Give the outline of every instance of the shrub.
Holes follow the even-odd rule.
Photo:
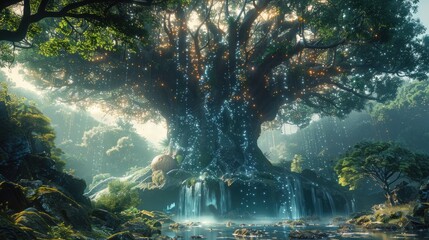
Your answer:
[[[120,212],[129,208],[138,206],[140,199],[138,193],[136,189],[132,189],[133,184],[126,181],[114,180],[108,184],[108,193],[103,194],[96,200],[95,205],[96,207],[104,209],[109,211],[116,212]]]

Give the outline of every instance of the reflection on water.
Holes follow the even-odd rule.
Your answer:
[[[419,231],[415,233],[391,232],[385,233],[387,232],[375,231],[371,232],[361,231],[342,233],[337,232],[338,226],[332,225],[311,225],[303,227],[277,226],[274,224],[265,223],[251,224],[235,224],[231,227],[226,227],[226,224],[222,224],[218,223],[198,223],[196,224],[184,223],[184,225],[194,225],[191,227],[187,227],[177,230],[170,229],[166,225],[162,230],[162,234],[175,239],[256,239],[260,240],[269,239],[289,239],[289,233],[292,231],[319,230],[328,233],[328,237],[325,239],[342,239],[346,240],[351,239],[355,240],[358,239],[379,240],[400,239],[410,240],[425,239],[429,239],[429,231]],[[233,235],[235,229],[245,228],[255,230],[259,230],[263,232],[263,236],[251,238],[237,237]]]

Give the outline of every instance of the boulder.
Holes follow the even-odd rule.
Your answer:
[[[99,224],[105,227],[107,227],[115,230],[121,222],[121,221],[118,217],[111,213],[103,209],[94,209],[91,213],[92,219],[96,220]]]
[[[35,208],[28,208],[23,211],[13,215],[12,218],[17,225],[23,226],[31,229],[36,232],[41,233],[46,233],[50,231],[50,226],[52,226],[56,225],[54,219],[45,213],[37,211]]]
[[[424,219],[424,223],[427,225],[429,225],[429,208],[427,209],[425,209],[424,212],[424,217],[423,215]]]
[[[161,233],[159,229],[156,229],[152,227],[145,222],[137,219],[132,220],[128,221],[121,226],[122,230],[125,231],[131,232],[145,237],[150,237],[155,234],[159,234]]]
[[[324,239],[328,237],[328,233],[319,231],[317,230],[306,230],[298,231],[300,230],[290,231],[289,238],[292,239]]]
[[[127,231],[123,231],[125,232],[119,232],[108,237],[107,240],[135,240],[134,236],[129,232]]]
[[[371,222],[370,223],[366,223],[362,226],[364,226],[364,228],[374,230],[376,229],[386,231],[395,231],[399,229],[399,226],[395,224],[389,223]]]
[[[408,185],[395,189],[394,193],[395,201],[400,204],[408,203],[415,200],[417,198],[418,194],[418,190],[416,187],[409,185]]]
[[[58,190],[53,188],[42,186],[37,190],[37,194],[34,202],[38,209],[43,211],[67,224],[73,226],[73,228],[80,230],[86,230],[90,231],[91,227],[88,215],[85,209],[80,205],[72,199],[68,197]]]
[[[151,167],[153,172],[159,170],[164,172],[165,173],[178,168],[178,164],[177,161],[170,156],[168,155],[158,155],[153,159],[151,163]]]
[[[37,193],[37,189],[43,185],[43,182],[40,180],[35,180],[21,179],[18,183],[22,186],[26,188],[26,197],[29,199],[33,198],[36,194]]]
[[[173,230],[177,230],[175,231],[182,229],[186,227],[187,226],[177,223],[173,223],[169,225],[169,228]]]
[[[5,240],[36,240],[36,237],[27,229],[17,226],[1,215],[0,216],[0,239]]]
[[[63,192],[67,193],[67,195],[71,197],[76,201],[87,206],[91,206],[90,200],[86,197],[83,195],[86,188],[86,182],[82,179],[77,178],[71,175],[64,173],[60,173],[56,174],[51,178],[51,182],[55,184],[55,188],[56,187]]]
[[[23,210],[28,207],[29,204],[24,193],[24,188],[19,185],[15,184],[15,183],[3,181],[4,182],[0,182],[0,208],[3,208],[3,210],[8,211],[19,212]]]
[[[429,183],[426,183],[421,185],[418,194],[419,192],[419,201],[422,202],[429,202]]]
[[[58,189],[63,193],[69,197],[73,198],[73,200],[85,205],[86,206],[90,206],[90,202],[89,199],[83,196],[84,191],[86,187],[86,184],[84,180],[75,177],[57,170],[55,161],[48,157],[43,156],[39,155],[29,155],[24,158],[22,165],[19,170],[19,174],[14,178],[25,179],[36,179],[44,184]],[[23,184],[29,184],[29,186],[36,184],[35,182],[31,183],[26,180],[19,180],[22,181],[27,181]]]
[[[233,234],[235,237],[246,238],[262,237],[264,236],[264,232],[260,230],[249,229],[247,228],[242,228],[240,229],[236,229]]]
[[[413,216],[416,217],[423,217],[424,215],[425,209],[428,209],[429,207],[429,206],[426,205],[421,203],[417,203],[413,210]]]

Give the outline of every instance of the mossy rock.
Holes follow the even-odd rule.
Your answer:
[[[3,181],[4,182],[0,182],[0,211],[8,211],[19,212],[23,210],[29,206],[29,203],[26,198],[25,193],[25,189],[19,185],[11,182]]]
[[[29,208],[25,210],[13,215],[12,218],[14,220],[15,224],[29,228],[39,233],[45,233],[49,231],[51,227],[52,226],[56,225],[56,221],[50,216],[46,213],[40,212],[33,208]]]
[[[80,205],[72,199],[68,197],[57,189],[43,186],[37,190],[37,193],[34,199],[34,202],[38,209],[43,211],[47,213],[51,216],[62,221],[63,222],[72,226],[77,229],[90,231],[91,227],[88,215],[86,210]]]
[[[112,235],[107,238],[107,240],[135,240],[134,236],[129,232],[127,231],[123,231],[125,232],[119,232]]]
[[[31,230],[27,228],[18,226],[16,225],[8,219],[0,215],[0,239],[5,240],[35,240],[36,238],[33,234]]]
[[[157,223],[157,222],[162,224],[167,223],[172,223],[174,222],[169,215],[163,212],[159,211],[151,211],[143,210],[140,212],[142,216],[143,217],[149,220],[154,223],[152,225],[156,225]],[[157,226],[153,226],[155,227]]]
[[[387,223],[373,222],[369,222],[364,224],[363,223],[363,227],[367,229],[374,230],[376,229],[386,231],[395,231],[400,229],[400,228],[397,224]]]
[[[150,225],[142,218],[138,218],[125,222],[121,227],[123,231],[128,231],[134,234],[138,234],[142,237],[150,237],[155,234],[161,234],[160,230],[155,228]]]
[[[233,234],[234,236],[244,238],[249,238],[260,237],[264,236],[264,232],[260,230],[249,229],[245,228],[240,228],[242,229],[236,229]]]
[[[371,217],[368,215],[363,215],[365,216],[361,216],[356,219],[356,224],[359,225],[365,225],[363,224],[367,223],[371,222]]]
[[[92,218],[93,222],[94,222],[104,227],[106,227],[116,230],[121,223],[121,219],[114,214],[107,211],[103,209],[94,209],[91,213]]]
[[[152,172],[152,181],[155,185],[160,187],[164,185],[166,182],[166,176],[164,172],[160,170],[157,170]]]

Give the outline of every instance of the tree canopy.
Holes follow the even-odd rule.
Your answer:
[[[206,0],[202,1],[173,1],[140,11],[135,5],[116,12],[126,28],[85,28],[79,20],[62,19],[52,35],[41,34],[37,35],[38,51],[48,57],[22,57],[43,85],[58,88],[62,96],[77,100],[91,97],[104,100],[131,113],[145,115],[156,112],[166,119],[169,129],[169,139],[172,150],[182,152],[184,157],[182,167],[193,172],[209,168],[218,173],[260,170],[270,165],[255,143],[262,123],[274,119],[303,126],[309,122],[313,114],[344,116],[354,109],[362,110],[367,100],[385,101],[394,97],[402,75],[424,80],[427,76],[427,39],[420,36],[425,30],[412,16],[417,0],[391,0],[363,1],[341,0],[291,0],[287,1],[267,0],[248,1]],[[147,30],[149,34],[142,40],[141,30]],[[90,46],[87,53],[78,46]]]
[[[77,32],[85,33],[87,35],[92,35],[93,45],[97,35],[99,36],[106,31],[99,31],[107,27],[109,32],[110,30],[127,32],[127,22],[124,15],[128,8],[137,7],[145,7],[162,3],[168,1],[158,0],[82,0],[78,1],[66,0],[59,1],[53,0],[5,0],[0,3],[0,65],[13,61],[15,48],[27,48],[32,47],[34,38],[44,33],[43,25],[46,24],[46,19],[62,19],[59,21],[48,21],[51,29],[63,29],[65,25],[73,26]],[[143,27],[139,35],[147,35]],[[55,34],[50,35],[51,39],[59,36]],[[98,42],[98,46],[103,46],[104,43]],[[87,51],[81,47],[78,51]],[[117,21],[120,17],[124,21]],[[90,47],[89,45],[84,47]]]
[[[338,175],[339,183],[343,186],[349,186],[351,190],[356,188],[360,181],[369,178],[376,182],[383,190],[393,205],[392,191],[394,186],[397,185],[398,181],[407,178],[416,181],[421,181],[429,175],[429,156],[414,153],[393,143],[383,142],[361,142],[345,153],[335,166],[335,170]]]

